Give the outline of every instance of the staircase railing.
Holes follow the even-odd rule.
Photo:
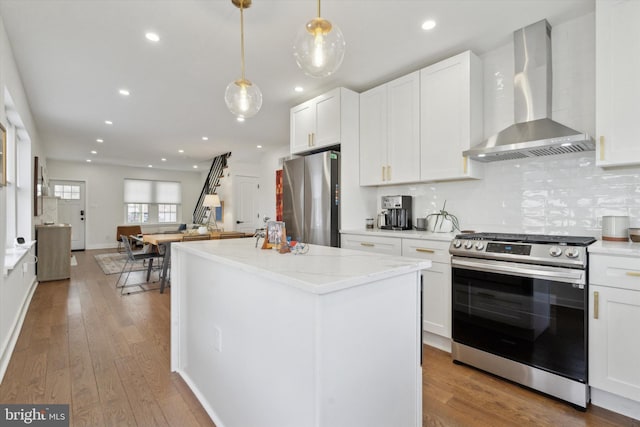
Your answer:
[[[231,152],[229,152],[218,156],[213,159],[212,164],[193,212],[193,224],[202,224],[203,219],[207,210],[207,208],[203,206],[204,199],[207,194],[215,194],[217,189],[220,185],[220,178],[224,177],[223,171],[227,166],[227,159],[231,156]]]

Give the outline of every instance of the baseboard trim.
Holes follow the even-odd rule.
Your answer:
[[[601,390],[591,387],[591,404],[629,417],[640,421],[640,402],[636,401]]]
[[[4,348],[0,349],[0,382],[1,384],[7,369],[21,330],[32,298],[38,283],[34,277],[27,296],[24,300],[21,308],[15,322],[9,338]]]

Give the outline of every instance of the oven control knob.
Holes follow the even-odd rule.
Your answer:
[[[575,248],[569,248],[565,250],[565,255],[569,258],[577,258],[579,255],[579,251],[578,249],[574,247]]]
[[[484,247],[484,243],[482,242],[477,242],[475,245],[476,250],[482,250]]]
[[[557,246],[552,246],[549,250],[549,254],[554,257],[558,257],[558,256],[562,255],[563,252],[561,248]]]
[[[456,249],[461,247],[462,243],[460,240],[454,240],[453,245],[454,249],[455,247]]]
[[[472,249],[473,245],[473,242],[471,241],[467,241],[464,246],[465,249]]]

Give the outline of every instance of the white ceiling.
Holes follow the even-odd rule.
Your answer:
[[[190,170],[195,163],[206,169],[214,155],[228,151],[245,161],[259,159],[258,143],[266,149],[289,143],[289,108],[334,87],[343,86],[359,92],[470,48],[479,55],[508,43],[514,30],[547,17],[552,26],[594,10],[594,0],[322,0],[322,15],[341,28],[348,46],[342,66],[334,75],[324,79],[308,78],[298,69],[292,55],[292,44],[298,31],[316,12],[316,0],[255,0],[245,14],[246,76],[262,89],[264,100],[260,113],[241,124],[227,111],[223,96],[227,84],[240,76],[239,39],[239,10],[226,0],[0,0],[0,9],[40,137],[51,158],[146,167],[149,163],[159,168]],[[427,33],[419,27],[428,17],[437,20],[437,28]],[[162,37],[158,44],[147,42],[144,33],[153,30]],[[118,94],[119,88],[127,88],[132,94],[125,98]],[[303,94],[292,91],[297,84],[306,88]],[[104,120],[113,120],[113,126],[104,125]]]

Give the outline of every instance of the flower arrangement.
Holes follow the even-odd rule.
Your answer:
[[[450,232],[454,230],[460,230],[458,218],[454,215],[445,210],[446,206],[446,200],[444,201],[443,208],[439,212],[427,215],[427,219],[428,227],[430,231],[439,232]]]

